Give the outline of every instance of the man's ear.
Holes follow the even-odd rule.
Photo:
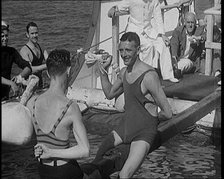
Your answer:
[[[137,48],[137,54],[139,55],[140,54],[141,46],[140,44]]]
[[[27,38],[29,38],[29,34],[26,32],[25,34]]]

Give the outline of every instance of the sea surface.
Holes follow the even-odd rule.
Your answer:
[[[2,2],[2,19],[8,22],[10,26],[9,44],[19,50],[28,41],[25,35],[26,29],[26,25],[31,21],[37,23],[39,30],[39,42],[42,48],[49,52],[56,48],[64,48],[73,53],[78,49],[84,46],[86,40],[88,35],[89,25],[89,21],[92,11],[92,1],[8,1],[4,0]],[[134,176],[136,178],[178,178],[176,179],[185,178],[193,179],[200,178],[221,178],[221,147],[212,145],[209,132],[199,132],[196,130],[186,135],[180,134],[169,140],[158,149],[147,156],[141,167]],[[33,140],[25,146],[15,146],[2,143],[1,162],[1,178],[16,179],[39,179],[37,168],[37,162],[33,154],[33,147],[37,142]],[[104,136],[88,133],[88,137],[90,141],[91,149],[91,153],[90,157],[86,159],[78,160],[80,164],[92,161],[101,142]],[[116,177],[116,173],[111,175],[111,179]],[[17,73],[16,67],[12,73]]]

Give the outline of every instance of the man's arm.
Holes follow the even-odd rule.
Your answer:
[[[111,8],[109,9],[108,13],[108,17],[112,18],[115,14],[116,11],[123,12],[129,12],[129,8],[130,4],[129,5],[130,1],[128,0],[123,0],[118,2],[117,3],[117,4]]]
[[[118,96],[123,93],[123,89],[122,74],[124,73],[124,69],[121,70],[119,75],[117,79],[112,86],[111,82],[109,80],[108,76],[104,69],[108,69],[112,61],[112,57],[110,56],[103,64],[99,63],[98,64],[99,69],[100,73],[100,76],[102,88],[107,99],[113,99],[113,98]]]
[[[13,93],[13,96],[16,96],[19,90],[18,85],[17,87],[16,83],[11,80],[9,80],[3,77],[1,77],[1,83],[11,87],[13,91],[14,95]]]
[[[44,54],[43,52],[44,56],[45,61],[46,61],[48,57],[48,53],[47,50],[44,50]]]
[[[158,118],[161,120],[166,120],[171,118],[172,116],[172,111],[168,101],[160,83],[160,81],[158,76],[156,73],[152,72],[153,73],[147,73],[145,76],[144,80],[144,84],[147,90],[150,92],[156,103],[161,110],[158,115]]]
[[[23,69],[21,73],[19,74],[23,77],[26,77],[32,73],[32,69],[30,65],[30,63],[23,59],[19,53],[15,50],[14,55],[14,62],[22,69]]]

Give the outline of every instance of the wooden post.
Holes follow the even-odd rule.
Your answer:
[[[119,55],[118,51],[119,35],[119,16],[117,16],[115,15],[112,19],[112,48],[113,62],[111,63],[117,63],[119,66]],[[117,76],[114,70],[112,70],[112,74],[111,79],[112,85],[115,80],[116,80]]]
[[[100,40],[100,22],[101,8],[101,4],[100,4],[98,17],[97,20],[96,28],[92,43],[92,45],[98,44]],[[96,70],[99,68],[95,65],[93,65],[91,70],[92,70],[91,86],[92,88],[96,88],[97,84],[97,79]],[[92,51],[97,50],[99,47],[99,45],[97,45],[90,49]]]
[[[213,30],[214,20],[213,15],[216,15],[221,16],[221,5],[218,5],[204,11],[204,12],[207,18],[207,39],[205,44],[206,52],[205,69],[205,75],[211,75],[212,71],[212,60],[213,49],[221,49],[221,43],[213,43]]]
[[[212,71],[212,57],[213,49],[209,48],[206,48],[206,53],[205,68],[205,75],[211,75]],[[213,40],[213,16],[210,14],[208,14],[207,17],[207,38],[206,42],[212,42]]]

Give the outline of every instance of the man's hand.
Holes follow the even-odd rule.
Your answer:
[[[10,86],[13,92],[13,96],[18,96],[19,92],[19,88],[16,84],[15,82],[11,81]]]
[[[101,73],[103,74],[107,73],[107,71],[110,65],[111,65],[112,59],[113,57],[110,55],[109,55],[106,60],[102,61],[103,62],[98,62],[98,66]]]
[[[193,35],[189,38],[190,43],[197,44],[201,42],[199,41],[203,41],[203,38],[201,36],[197,36]]]
[[[36,144],[34,147],[34,153],[35,157],[43,159],[46,159],[51,158],[50,151],[50,149],[43,144]]]
[[[115,14],[115,10],[116,12],[115,7],[115,6],[111,8],[108,12],[108,17],[112,18]]]

